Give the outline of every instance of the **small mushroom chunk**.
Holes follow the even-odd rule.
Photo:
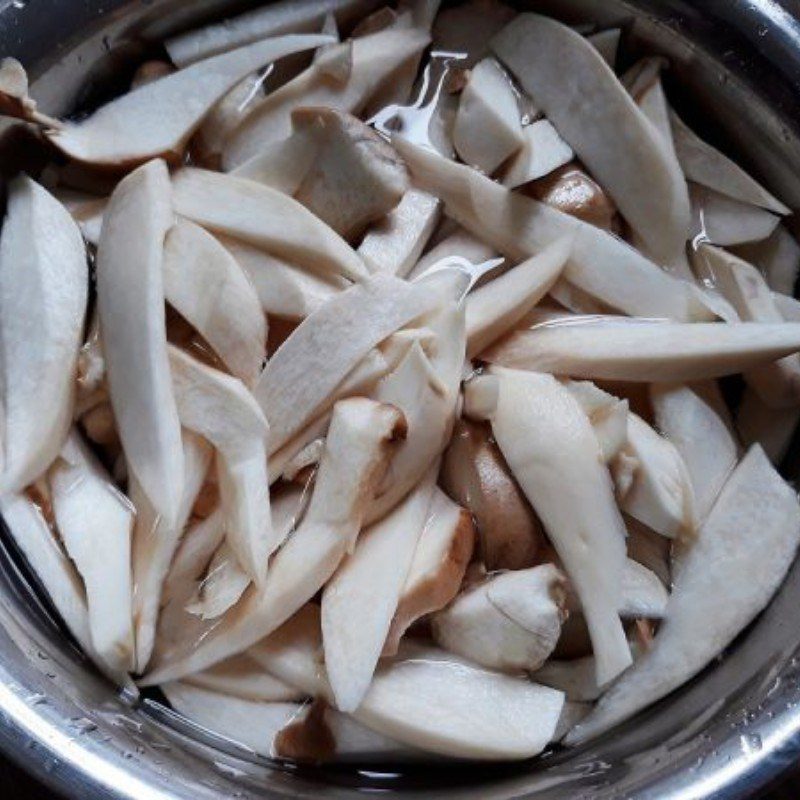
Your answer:
[[[574,153],[570,147],[560,136],[553,125],[547,120],[541,119],[523,128],[523,145],[503,173],[503,184],[512,188],[543,178],[557,169],[565,166],[574,159]]]
[[[554,565],[548,564],[524,570],[506,572],[466,591],[431,621],[434,639],[443,647],[488,668],[504,670],[537,670],[551,654],[558,640],[565,615],[565,578]]]
[[[535,565],[539,548],[544,544],[544,535],[541,524],[510,471],[498,447],[492,439],[488,425],[460,419],[456,424],[452,439],[444,457],[441,475],[442,486],[452,499],[467,509],[475,518],[481,559],[489,571],[501,569],[521,570]]]
[[[612,461],[627,444],[628,436],[628,401],[617,398],[588,381],[567,381],[565,385],[582,407],[589,418],[599,442],[604,459],[608,462]]]

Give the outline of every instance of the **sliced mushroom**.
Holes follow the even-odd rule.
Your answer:
[[[503,28],[516,14],[515,9],[499,0],[468,0],[468,2],[442,9],[435,19],[433,28],[434,40],[433,45],[436,50],[467,54],[462,64],[466,68],[471,67],[488,54],[488,44],[492,36]]]
[[[434,267],[440,268],[441,263],[459,263],[463,260],[474,264],[481,265],[497,259],[499,255],[495,249],[473,236],[463,229],[458,228],[456,232],[446,237],[432,246],[416,263],[408,275],[408,280],[415,280],[432,272]]]
[[[92,643],[99,658],[115,672],[122,674],[133,671],[135,662],[132,604],[131,549],[134,509],[130,502],[117,488],[77,433],[72,431],[59,458],[47,473],[50,490],[50,499],[57,528],[65,549],[81,576],[85,587]]]
[[[542,521],[582,602],[597,660],[597,680],[603,686],[630,665],[630,653],[618,615],[625,558],[625,527],[614,500],[610,479],[604,466],[598,442],[587,417],[571,393],[550,376],[498,369],[499,391],[497,407],[491,418],[494,436],[514,475]]]
[[[761,241],[742,245],[735,249],[736,254],[758,267],[763,273],[768,284],[773,291],[787,295],[793,295],[800,270],[800,245],[792,234],[783,225],[779,225],[769,237]]]
[[[409,627],[417,620],[427,614],[443,608],[456,596],[473,553],[475,538],[475,529],[469,514],[462,508],[451,501],[438,488],[434,488],[433,495],[424,528],[419,538],[407,576],[387,635],[382,654],[390,656],[396,655],[401,638]]]
[[[54,460],[64,443],[73,415],[75,373],[82,337],[87,300],[88,268],[83,241],[77,226],[65,208],[42,187],[25,175],[10,181],[7,210],[0,240],[0,351],[2,366],[3,449],[2,490],[8,492],[20,491],[37,478]]]
[[[494,52],[519,80],[522,88],[530,94],[587,167],[609,193],[625,218],[659,264],[671,265],[683,254],[690,222],[690,205],[685,183],[678,163],[595,48],[581,36],[557,21],[538,15],[526,13],[519,16],[493,38],[491,46]],[[621,129],[626,131],[625,137],[618,136]]]
[[[760,447],[754,446],[731,475],[693,545],[688,551],[675,583],[665,619],[650,650],[605,694],[592,714],[569,734],[567,744],[578,744],[603,732],[665,695],[697,673],[723,650],[769,601],[781,582],[793,560],[800,536],[800,508],[796,494],[773,469]],[[728,591],[733,584],[737,586],[737,592]]]
[[[769,237],[776,229],[781,219],[777,215],[755,206],[739,202],[698,184],[690,184],[690,193],[692,204],[692,221],[690,237],[693,241],[706,242],[722,246],[726,246],[761,241]]]
[[[568,381],[564,384],[579,403],[589,418],[599,443],[603,457],[606,462],[611,462],[628,443],[628,401],[619,399],[589,382]]]
[[[800,420],[800,408],[788,408],[776,409],[766,405],[757,393],[751,389],[746,389],[739,406],[736,417],[736,428],[744,445],[749,446],[757,443],[761,446],[772,463],[777,465],[781,463],[788,450]]]
[[[504,171],[502,181],[506,187],[515,188],[548,175],[557,169],[571,162],[574,158],[574,151],[560,136],[553,125],[547,120],[541,119],[523,128],[523,145]]]
[[[351,712],[358,707],[368,689],[380,656],[427,517],[438,468],[438,463],[413,491],[388,515],[365,530],[360,537],[352,554],[345,558],[322,592],[321,619],[326,670],[336,706],[340,711]]]
[[[367,273],[359,257],[337,234],[298,202],[280,192],[252,181],[186,166],[174,174],[172,179],[173,197],[176,212],[207,228],[264,249],[269,253],[325,276],[342,276],[355,280],[363,279]]]
[[[28,95],[28,77],[22,65],[16,58],[7,57],[0,60],[0,115],[18,118],[31,123],[53,129],[61,128],[62,123],[42,113],[38,110],[36,101]]]
[[[245,653],[232,657],[202,672],[184,678],[185,683],[222,694],[257,702],[295,702],[303,699],[303,693],[269,674],[251,657]]]
[[[198,587],[197,599],[186,606],[187,612],[198,616],[205,620],[215,619],[221,616],[238,601],[251,582],[251,577],[240,564],[238,559],[228,543],[224,541],[217,550],[208,566],[205,576]]]
[[[258,296],[243,270],[219,242],[197,225],[187,221],[179,221],[167,233],[164,252],[164,288],[166,299],[205,339],[232,373],[250,386],[256,381],[266,357],[266,321]]]
[[[113,192],[105,215],[97,257],[97,302],[107,368],[110,397],[127,461],[152,505],[168,526],[175,523],[182,493],[183,463],[180,428],[168,364],[163,289],[163,244],[166,233],[173,221],[169,178],[164,161],[151,161],[125,177]]]
[[[602,695],[603,691],[597,684],[595,660],[593,656],[585,656],[580,658],[565,660],[550,660],[540,667],[532,676],[537,682],[563,692],[569,702],[592,703]]]

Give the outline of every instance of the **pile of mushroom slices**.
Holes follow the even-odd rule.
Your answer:
[[[800,536],[797,495],[776,471],[800,415],[800,304],[791,297],[800,264],[800,248],[781,220],[789,210],[724,155],[700,139],[671,111],[661,85],[662,59],[646,59],[620,77],[613,70],[619,31],[582,33],[544,17],[481,0],[438,12],[431,0],[396,9],[346,0],[325,17],[304,6],[278,4],[165,42],[172,61],[143,63],[130,91],[77,122],[55,120],[38,111],[21,65],[7,58],[0,68],[0,107],[58,153],[40,175],[11,180],[0,246],[0,339],[3,394],[1,508],[16,543],[76,641],[103,672],[121,684],[159,687],[177,712],[262,754],[298,759],[526,759],[555,742],[582,743],[663,697],[713,661],[770,600],[791,565]],[[723,396],[717,379],[732,375],[738,389]]]

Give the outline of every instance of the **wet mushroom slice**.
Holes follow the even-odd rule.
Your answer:
[[[274,677],[267,672],[251,657],[245,653],[232,657],[204,671],[185,677],[184,682],[204,689],[247,700],[259,702],[295,702],[303,699],[303,693]]]
[[[730,477],[685,558],[676,579],[665,619],[649,652],[604,695],[591,715],[567,736],[567,744],[579,744],[602,733],[664,696],[696,674],[723,650],[767,604],[782,581],[794,557],[800,537],[800,507],[795,493],[772,467],[760,447],[756,445],[747,454]],[[737,586],[737,592],[728,591],[733,584]]]
[[[164,250],[164,291],[167,302],[200,333],[231,372],[249,386],[254,384],[266,359],[266,319],[257,294],[243,269],[215,238],[191,222],[180,220],[167,233]]]
[[[215,621],[199,640],[177,641],[173,653],[168,653],[144,681],[148,686],[176,679],[210,666],[231,655],[241,652],[280,626],[318,591],[331,577],[345,555],[353,550],[369,503],[384,472],[398,437],[405,435],[405,421],[398,409],[363,398],[353,398],[336,403],[326,441],[326,449],[319,467],[309,507],[300,525],[273,559],[262,587],[251,586],[240,601],[219,621]]]
[[[657,262],[668,267],[682,259],[690,223],[690,205],[682,170],[654,128],[632,100],[612,70],[589,42],[566,26],[540,15],[525,13],[516,18],[491,40],[492,50],[533,98],[587,167],[609,193],[625,218]]]
[[[502,183],[509,188],[515,188],[544,177],[574,160],[573,149],[563,140],[549,120],[542,119],[534,122],[522,129],[523,142],[521,148],[503,171]]]
[[[97,655],[116,672],[122,674],[134,671],[134,637],[132,607],[131,543],[135,510],[131,503],[116,487],[77,432],[72,431],[60,455],[47,474],[51,503],[56,525],[65,549],[82,578],[85,588],[92,642]]]
[[[490,418],[493,434],[514,475],[540,518],[582,602],[597,661],[597,678],[600,685],[606,685],[631,663],[630,653],[618,615],[625,558],[625,527],[615,502],[610,478],[605,468],[598,442],[587,416],[571,393],[550,376],[500,369],[494,373],[499,383],[497,406]]]
[[[78,228],[65,208],[41,186],[26,176],[19,176],[8,184],[8,203],[0,241],[0,350],[2,365],[3,448],[2,489],[7,492],[20,491],[39,476],[57,456],[67,436],[73,413],[75,376],[87,304],[88,267],[84,245]]]
[[[529,569],[505,572],[463,592],[447,608],[433,616],[431,624],[434,640],[442,647],[482,666],[503,671],[535,671],[550,657],[561,633],[561,623],[565,617],[566,579],[553,564],[546,564]]]
[[[608,463],[612,461],[628,443],[628,423],[629,405],[627,400],[621,400],[587,381],[566,381],[565,385],[579,403],[589,418],[599,442],[604,460]]]
[[[62,123],[38,111],[36,101],[29,96],[28,89],[28,76],[21,63],[15,58],[7,57],[0,60],[0,115],[15,117],[34,124],[54,129],[60,128]]]
[[[500,257],[498,252],[493,248],[456,225],[456,231],[433,244],[416,263],[408,274],[408,280],[415,280],[431,273],[434,267],[441,268],[442,263],[453,263],[456,267],[464,260],[478,266],[480,270],[489,262],[494,262]],[[495,278],[491,270],[482,274],[482,278]]]
[[[396,656],[401,638],[414,622],[427,614],[445,607],[458,593],[475,546],[475,528],[469,513],[453,502],[438,488],[434,488],[428,515],[413,556],[382,651],[383,656]]]
[[[117,167],[132,167],[158,156],[177,157],[194,131],[214,105],[229,90],[251,72],[279,58],[323,44],[331,38],[317,35],[288,35],[258,42],[196,64],[133,90],[111,101],[80,122],[63,124],[58,130],[46,132],[49,140],[65,154],[79,161]]]
[[[737,201],[697,184],[690,184],[690,194],[692,205],[692,221],[689,237],[692,241],[707,242],[721,246],[728,246],[761,241],[773,234],[780,222],[780,217],[763,209]]]
[[[215,619],[221,616],[238,601],[251,582],[251,577],[240,565],[239,561],[228,543],[224,541],[216,551],[198,588],[197,599],[186,606],[186,611],[205,620]]]

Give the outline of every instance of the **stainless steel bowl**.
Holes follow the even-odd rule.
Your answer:
[[[747,796],[796,761],[800,751],[800,566],[796,564],[771,607],[737,640],[725,656],[688,685],[599,742],[575,751],[556,751],[530,765],[393,769],[392,765],[318,770],[275,765],[175,720],[147,701],[134,709],[83,661],[59,630],[46,608],[35,600],[12,552],[0,547],[0,750],[63,794],[83,800],[98,798],[170,799],[315,797],[352,798],[365,787],[445,799],[558,798],[734,798]],[[800,210],[800,1],[790,0],[545,0],[529,4],[569,21],[624,25],[626,56],[660,51],[672,59],[668,90],[680,109],[791,204]],[[86,101],[86,89],[101,90],[107,78],[165,34],[218,15],[240,10],[242,4],[217,0],[1,0],[0,5],[0,54],[19,57],[35,79],[34,94],[48,113],[63,113]],[[800,475],[800,449],[794,448],[784,468],[789,477]],[[1,172],[14,171],[13,154],[2,154]]]

